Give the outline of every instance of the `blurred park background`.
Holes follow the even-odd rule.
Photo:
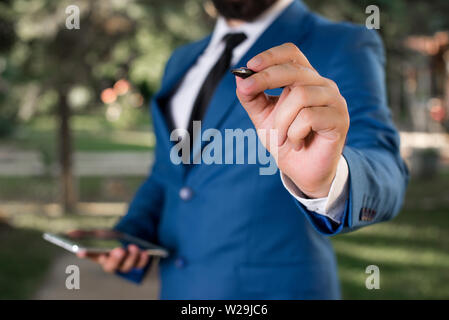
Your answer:
[[[165,63],[175,46],[198,39],[211,31],[214,23],[214,9],[211,3],[201,0],[0,0],[0,298],[156,298],[157,279],[152,275],[143,287],[138,288],[112,276],[105,275],[93,264],[82,262],[40,239],[42,231],[65,231],[75,228],[110,227],[126,210],[127,204],[150,169],[155,141],[148,112],[149,100],[158,87]],[[380,33],[386,45],[388,93],[392,114],[401,134],[403,155],[411,169],[412,178],[402,213],[394,221],[332,238],[338,257],[344,299],[449,299],[449,0],[368,0],[305,0],[310,8],[333,20],[365,23],[367,5],[379,5],[381,16]],[[74,295],[65,289],[65,267],[68,263],[82,265],[81,290]],[[379,265],[381,272],[381,290],[365,289],[365,267],[371,264]],[[78,5],[81,13],[81,30],[68,30],[65,25],[68,5]]]

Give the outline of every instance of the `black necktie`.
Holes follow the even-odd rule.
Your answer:
[[[224,41],[226,45],[223,53],[207,76],[196,98],[192,111],[188,126],[188,131],[190,135],[191,144],[193,137],[193,121],[198,121],[202,120],[208,106],[216,88],[222,78],[229,69],[231,62],[233,50],[248,37],[243,33],[231,33],[224,36],[222,41]]]

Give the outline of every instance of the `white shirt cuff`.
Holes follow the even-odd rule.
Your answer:
[[[323,215],[331,219],[335,222],[340,224],[344,213],[346,201],[348,197],[348,182],[349,172],[348,165],[344,157],[341,155],[338,165],[328,196],[323,198],[311,199],[307,199],[304,194],[294,183],[289,177],[280,172],[282,183],[292,196],[307,208],[307,210]]]

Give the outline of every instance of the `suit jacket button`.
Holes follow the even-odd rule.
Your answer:
[[[184,259],[179,257],[180,258],[177,258],[174,262],[176,267],[180,269],[184,267],[185,265],[185,261]]]
[[[185,201],[186,201],[190,200],[193,196],[193,190],[191,188],[187,187],[184,187],[180,189],[179,194],[180,198]]]

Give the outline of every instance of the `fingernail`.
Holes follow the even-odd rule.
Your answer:
[[[250,77],[241,81],[240,86],[245,89],[246,89],[250,87],[254,84],[255,80],[252,78]]]
[[[252,68],[260,66],[262,63],[262,58],[257,56],[258,57],[255,57],[248,62],[248,67],[254,67]]]

